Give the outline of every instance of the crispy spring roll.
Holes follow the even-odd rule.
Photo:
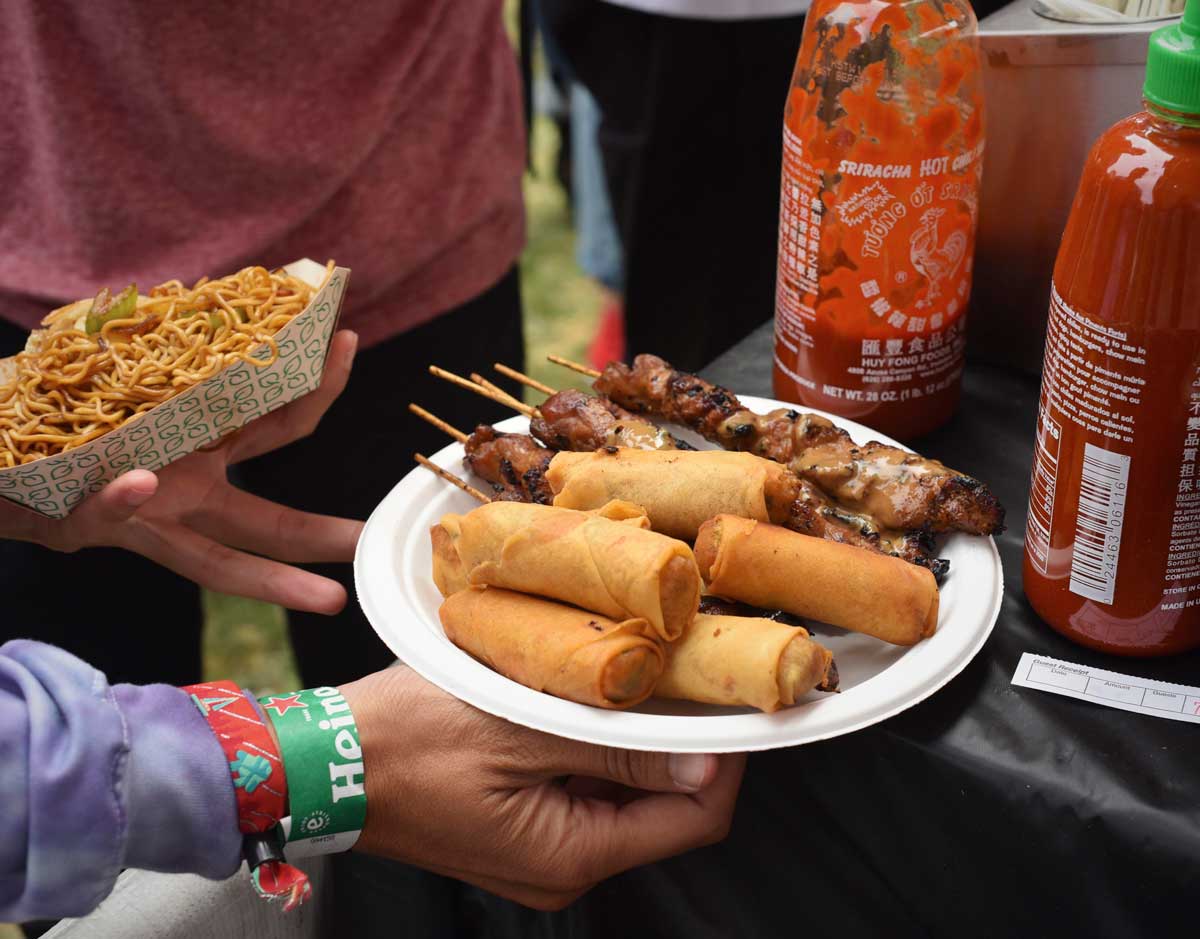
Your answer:
[[[640,617],[646,619],[661,638],[670,641],[679,636],[694,617],[699,603],[702,582],[689,545],[640,526],[648,524],[644,516],[629,518],[624,502],[610,508],[623,522],[602,515],[540,505],[496,501],[463,515],[446,515],[431,534],[434,545],[434,576],[440,589],[465,583],[501,587],[560,600],[617,619]],[[448,559],[447,541],[451,542],[461,565],[461,571]]]
[[[461,533],[460,515],[446,515],[430,529],[432,553],[432,578],[443,597],[447,597],[468,587],[467,574],[457,550],[456,544]],[[617,521],[628,522],[640,528],[649,528],[649,522],[642,507],[625,501],[615,500],[590,513]]]
[[[930,571],[895,558],[733,516],[721,515],[703,524],[696,542],[696,558],[711,593],[767,608],[776,608],[901,645],[911,645],[933,634],[937,625],[939,597],[935,578]]]
[[[530,688],[573,701],[608,708],[627,708],[647,699],[664,668],[664,655],[647,621],[636,617],[619,622],[559,603],[501,589],[473,587],[446,598],[439,611],[444,630],[453,643],[499,673]]]
[[[805,629],[762,618],[699,614],[683,637],[666,647],[667,665],[655,689],[655,696],[722,705],[755,707],[768,713],[791,705],[812,689],[836,691],[838,675],[830,652],[812,640]]]
[[[461,533],[458,522],[459,516],[447,515],[442,518],[438,524],[431,527],[430,532],[432,551],[432,577],[439,591],[444,598],[468,588],[466,573],[456,547],[456,543]]]
[[[432,548],[432,577],[442,597],[447,597],[468,587],[467,576],[455,545],[461,532],[458,522],[460,516],[446,515],[430,529]],[[591,513],[616,521],[627,521],[641,528],[649,528],[649,522],[642,507],[625,501],[614,500]]]
[[[613,499],[629,500],[645,507],[653,530],[692,542],[702,524],[717,514],[730,514],[766,522],[771,519],[773,493],[779,488],[776,478],[787,472],[785,467],[749,453],[718,451],[645,450],[608,448],[590,452],[559,452],[552,460],[545,476],[555,493],[554,506],[584,510],[596,508]]]

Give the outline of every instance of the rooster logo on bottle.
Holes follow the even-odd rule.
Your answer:
[[[921,225],[910,238],[910,258],[914,266],[930,283],[927,299],[936,299],[940,294],[940,283],[956,273],[966,253],[968,241],[966,233],[958,230],[951,232],[939,247],[938,240],[938,221],[946,212],[940,208],[930,208],[921,215]]]

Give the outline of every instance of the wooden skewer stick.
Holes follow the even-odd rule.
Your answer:
[[[523,373],[498,362],[493,364],[494,369],[498,372],[540,392],[549,396],[558,393],[555,389]]]
[[[456,374],[443,369],[435,365],[430,365],[428,370],[432,374],[437,377],[441,378],[466,389],[479,393],[478,387],[471,381]]]
[[[536,410],[513,396],[478,373],[472,373],[471,380],[477,384],[492,395],[494,400],[522,413],[531,418],[536,414]]]
[[[415,453],[414,458],[418,464],[428,469],[441,478],[467,493],[482,503],[489,503],[492,499],[456,475],[435,464],[420,453]]]
[[[553,354],[548,354],[547,359],[555,364],[562,366],[581,374],[594,378],[600,377],[600,372],[587,366]]]
[[[469,436],[418,405],[410,403],[408,407],[411,412],[435,427],[441,430],[460,443],[466,444]]]
[[[533,416],[535,409],[518,401],[499,389],[494,391],[482,385],[435,366],[431,365],[429,369],[430,373],[438,377],[511,408],[529,417]]]

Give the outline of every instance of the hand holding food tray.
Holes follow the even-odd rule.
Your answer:
[[[890,585],[905,584],[912,623],[899,636],[905,645],[815,622],[811,632],[757,617],[697,614],[680,639],[669,640],[625,614],[607,617],[593,636],[603,642],[613,629],[622,649],[656,641],[664,651],[663,671],[650,698],[641,701],[645,680],[658,666],[657,657],[643,649],[622,660],[639,666],[612,672],[613,653],[581,632],[547,639],[548,609],[526,618],[508,610],[502,632],[462,611],[485,601],[469,594],[446,602],[430,576],[433,557],[429,532],[447,516],[465,516],[479,503],[420,468],[404,478],[372,515],[360,540],[355,565],[359,599],[370,621],[396,654],[425,677],[476,707],[525,725],[575,739],[627,748],[681,752],[731,752],[789,746],[850,732],[895,714],[933,693],[965,667],[989,635],[999,609],[1002,576],[995,546],[988,537],[955,532],[937,544],[939,556],[953,570],[937,592],[928,562]],[[496,500],[554,501],[554,491],[536,465],[521,464],[519,450],[529,451],[526,419],[515,418],[471,436],[448,427],[461,441],[434,455],[432,463],[453,473],[471,448],[484,475],[472,481]],[[600,615],[542,596],[535,602],[551,604],[562,627],[596,630],[587,624]],[[480,462],[485,456],[476,445],[485,438],[510,447],[497,466],[508,470],[496,482]],[[831,418],[829,425],[859,441],[879,438],[865,427]],[[576,677],[569,687],[554,687],[546,678],[558,674],[551,657]],[[712,447],[698,436],[679,429],[674,438],[681,447]],[[887,607],[886,598],[872,593],[863,609],[877,618]],[[749,399],[738,404],[760,413],[783,407],[776,402]],[[581,673],[578,649],[608,670]],[[788,537],[814,539],[773,527],[770,507],[757,524]],[[624,689],[617,701],[596,692],[604,684]],[[643,439],[663,441],[665,432],[636,430]],[[443,629],[442,603],[451,607],[453,625]],[[497,586],[480,586],[477,577],[474,594],[498,594]],[[531,593],[519,593],[505,603],[531,604]],[[921,638],[932,615],[938,626],[929,638]],[[548,417],[549,408],[528,414],[535,423]],[[578,604],[592,602],[568,595],[560,585],[558,594]],[[910,561],[871,556],[875,560],[907,566]],[[634,430],[620,417],[615,433]],[[804,562],[826,563],[824,551]],[[868,550],[861,546],[849,549],[855,558]],[[878,443],[901,453],[894,441]],[[837,588],[836,570],[825,578]],[[840,694],[822,691],[840,683]],[[767,551],[778,537],[769,532]],[[464,642],[463,626],[474,634]]]
[[[329,343],[335,329],[350,270],[301,259],[274,273],[255,267],[189,288],[173,280],[141,296],[132,285],[113,296],[106,288],[93,300],[83,300],[52,312],[31,336],[25,352],[0,361],[0,496],[47,516],[64,519],[82,500],[131,468],[159,469],[315,389],[320,384]]]

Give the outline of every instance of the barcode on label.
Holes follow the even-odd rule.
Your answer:
[[[1128,480],[1130,457],[1108,451],[1088,443],[1085,447],[1070,582],[1071,593],[1110,605],[1113,600]]]

